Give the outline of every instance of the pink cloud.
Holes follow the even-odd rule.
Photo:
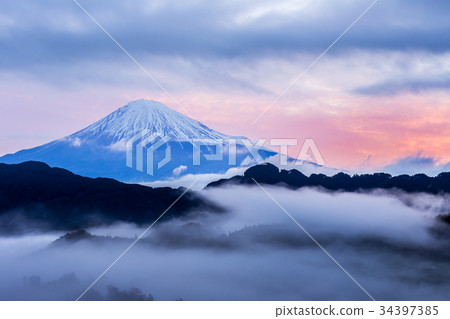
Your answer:
[[[298,154],[303,140],[313,137],[329,167],[350,168],[360,167],[361,163],[371,167],[382,167],[398,159],[421,151],[425,155],[439,158],[442,162],[450,161],[450,111],[447,94],[427,93],[389,97],[373,97],[341,95],[335,93],[325,99],[330,102],[319,108],[322,99],[317,100],[312,103],[296,102],[303,107],[295,108],[296,97],[290,97],[276,105],[255,125],[250,125],[267,106],[268,96],[242,94],[230,96],[229,92],[196,94],[188,93],[177,95],[178,102],[196,119],[216,130],[233,135],[242,135],[252,138],[297,138],[300,142],[299,146],[290,148],[294,157]],[[98,120],[131,100],[141,98],[156,99],[183,113],[183,109],[178,108],[172,100],[156,89],[148,90],[126,90],[122,91],[107,86],[101,87],[65,90],[30,82],[12,82],[7,85],[3,85],[0,94],[2,101],[2,115],[0,124],[0,153],[4,154],[39,145],[70,134]]]

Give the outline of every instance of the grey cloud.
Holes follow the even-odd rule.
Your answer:
[[[148,2],[140,1],[131,2],[105,1],[88,2],[84,1],[83,5],[133,54],[171,55],[233,58],[245,56],[277,55],[295,52],[318,52],[326,47],[366,8],[370,1],[363,4],[359,1],[315,2],[315,9],[308,11],[278,12],[273,9],[260,18],[248,19],[247,23],[239,23],[235,21],[242,12],[255,10],[261,5],[270,5],[266,2],[249,2],[245,4],[196,1],[184,5],[173,3],[157,2],[153,9],[149,8]],[[16,5],[1,3],[1,9],[13,22],[0,29],[0,46],[5,55],[0,65],[2,69],[15,68],[24,69],[35,64],[55,64],[74,61],[114,59],[123,54],[115,45],[72,1],[48,1],[34,3],[30,1]],[[445,1],[408,1],[408,5],[402,1],[380,1],[342,40],[334,50],[353,48],[374,49],[415,49],[435,51],[444,51],[449,49],[448,37],[450,26],[445,12],[448,5]]]
[[[407,92],[408,93],[420,93],[425,91],[434,90],[446,90],[450,88],[450,77],[449,79],[425,80],[409,81],[407,80],[403,82],[390,82],[377,84],[366,87],[358,88],[353,91],[360,94],[369,95],[395,95]]]
[[[276,93],[254,80],[266,77],[273,78],[275,83],[279,82],[273,71],[254,74],[246,67],[255,65],[260,61],[290,61],[301,55],[310,57],[311,61],[329,45],[372,2],[351,0],[333,1],[315,1],[302,8],[300,2],[278,1],[213,2],[202,0],[184,2],[174,1],[138,1],[126,2],[116,1],[79,1],[84,7],[141,63],[170,91],[207,91],[250,92],[274,98]],[[0,78],[4,81],[14,80],[43,82],[55,87],[82,88],[91,84],[160,91],[113,41],[72,1],[47,0],[38,2],[27,0],[19,3],[4,2],[0,4]],[[361,52],[390,51],[443,53],[450,49],[450,24],[445,13],[448,6],[446,1],[394,1],[379,1],[333,48],[327,56],[350,57]],[[431,79],[429,84],[412,83],[406,84],[394,81],[357,89],[358,94],[394,94],[406,90],[420,90],[424,87],[446,86],[441,79]],[[286,74],[287,79],[296,75]],[[249,73],[255,79],[248,79]]]
[[[439,164],[439,160],[429,156],[422,155],[421,153],[418,153],[399,159],[393,163],[386,166],[382,169],[382,171],[395,175],[407,174],[412,175],[420,173],[426,174],[430,176],[434,176],[442,172],[450,171],[450,163]]]

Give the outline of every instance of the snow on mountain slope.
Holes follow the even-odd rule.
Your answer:
[[[219,160],[208,160],[206,155],[215,153],[214,147],[196,147],[195,149],[201,151],[201,165],[194,163],[194,150],[193,139],[216,140],[219,145],[226,145],[227,141],[236,137],[226,135],[211,129],[199,122],[183,115],[158,102],[141,99],[129,103],[91,125],[71,135],[31,149],[22,150],[14,154],[9,154],[0,158],[0,162],[12,164],[31,160],[44,162],[51,166],[64,168],[82,176],[95,177],[107,177],[126,182],[145,182],[172,179],[191,174],[221,174],[234,167],[239,167],[246,157],[251,156],[249,150],[241,143],[237,143],[235,164],[230,165],[228,148],[224,147],[223,158]],[[144,141],[143,132],[147,135],[154,133],[168,137],[166,145],[158,148],[153,154],[153,161],[156,166],[164,158],[167,148],[171,150],[170,160],[162,167],[158,166],[154,173],[148,174],[148,164],[146,152],[148,145],[139,144],[131,153],[131,162],[128,162],[126,148],[127,142],[140,143]],[[260,149],[262,158],[267,158],[276,154],[273,150]],[[143,167],[137,165],[138,159],[138,153],[141,149],[139,161],[143,163]],[[245,166],[256,163],[249,163]]]
[[[115,111],[109,115],[93,124],[78,132],[69,136],[70,139],[89,140],[94,140],[103,145],[113,144],[122,140],[126,140],[143,131],[148,131],[151,133],[159,133],[165,136],[170,137],[179,141],[184,141],[192,139],[227,139],[229,136],[213,130],[199,122],[183,115],[156,101],[142,99],[133,101]]]
[[[230,170],[250,166],[263,161],[276,160],[277,152],[263,147],[258,147],[244,137],[230,136],[211,129],[199,122],[183,115],[158,102],[141,99],[129,103],[91,125],[71,135],[31,149],[22,150],[14,154],[10,154],[0,157],[0,162],[13,164],[31,160],[44,162],[51,166],[64,168],[82,176],[95,177],[109,177],[125,182],[149,182],[180,179],[184,176],[203,175],[219,176]],[[151,133],[165,136],[164,143],[153,149],[150,158],[147,152],[153,142],[149,140]],[[211,144],[194,144],[192,139],[216,140]],[[310,163],[306,165],[315,169],[318,165]],[[126,147],[132,144],[131,152]],[[170,150],[170,158],[166,156]],[[159,164],[168,159],[163,165]]]

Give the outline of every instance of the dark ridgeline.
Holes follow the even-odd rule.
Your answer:
[[[0,233],[11,234],[39,230],[72,230],[106,224],[119,221],[141,224],[151,223],[183,193],[184,189],[160,188],[153,188],[140,185],[122,183],[112,179],[102,178],[88,178],[77,175],[63,169],[50,167],[46,164],[39,162],[26,162],[19,164],[0,164]],[[165,217],[181,216],[194,209],[208,209],[214,211],[222,211],[219,207],[194,192],[188,191],[167,213]]]
[[[254,180],[261,184],[265,184],[274,185],[296,189],[304,187],[316,187],[325,189],[329,191],[362,192],[380,189],[387,190],[398,190],[411,193],[446,194],[450,193],[450,172],[444,172],[435,177],[430,177],[424,174],[391,176],[390,174],[380,173],[355,175],[351,176],[341,172],[333,176],[329,177],[323,174],[311,174],[309,177],[297,170],[280,170],[274,165],[268,163],[264,163],[252,167],[245,171],[244,176],[235,176],[231,178],[218,180],[207,185],[206,188],[230,185],[255,185]],[[450,225],[450,215],[447,210],[438,217],[444,222]]]
[[[431,194],[450,193],[450,172],[441,173],[435,177],[430,177],[424,174],[392,176],[390,174],[382,173],[355,175],[351,176],[342,172],[330,177],[323,174],[311,174],[309,177],[297,170],[280,170],[275,166],[268,163],[264,163],[252,167],[245,171],[244,176],[235,176],[229,179],[222,179],[208,184],[207,187],[216,187],[224,185],[241,184],[255,184],[253,179],[262,184],[286,186],[291,188],[312,187],[320,187],[334,191],[346,191],[350,192],[380,189],[398,189],[410,193],[422,192]]]

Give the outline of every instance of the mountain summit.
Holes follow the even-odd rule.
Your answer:
[[[228,136],[219,132],[212,130],[201,123],[171,109],[158,101],[142,99],[130,102],[107,116],[82,130],[68,137],[72,139],[87,140],[95,140],[104,145],[113,144],[125,139],[127,140],[143,131],[147,131],[151,133],[157,133],[177,140],[206,139],[226,139]]]
[[[125,182],[145,182],[174,179],[187,174],[221,174],[233,167],[248,166],[256,163],[247,161],[256,151],[265,159],[277,153],[266,149],[255,149],[239,142],[232,146],[235,151],[232,156],[234,161],[230,164],[230,151],[227,142],[235,138],[214,130],[195,120],[183,115],[156,101],[141,99],[129,103],[89,126],[73,134],[47,144],[0,157],[0,163],[15,164],[27,161],[40,161],[56,167],[64,168],[82,176],[93,177],[109,177]],[[213,141],[213,146],[207,145],[195,146],[196,154],[194,150],[194,140]],[[155,145],[159,145],[152,154],[147,151]],[[158,167],[153,171],[153,163]],[[202,163],[196,164],[194,158]],[[148,166],[152,167],[149,175]],[[221,151],[217,151],[219,143]],[[131,144],[132,151],[128,150]],[[160,165],[165,158],[164,164]]]

